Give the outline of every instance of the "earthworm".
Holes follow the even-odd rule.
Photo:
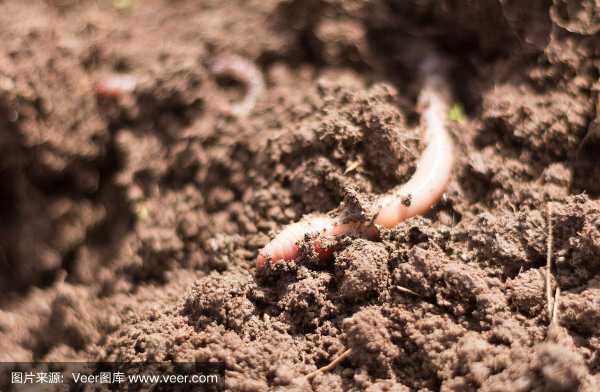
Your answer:
[[[95,86],[96,93],[100,96],[109,97],[119,97],[134,91],[138,83],[138,78],[131,74],[110,74],[99,79]]]
[[[231,54],[226,54],[218,57],[213,63],[211,67],[212,73],[218,76],[225,76],[230,77],[239,81],[245,85],[246,90],[244,98],[240,101],[230,106],[229,110],[233,115],[241,117],[247,116],[253,109],[257,100],[263,92],[265,87],[264,79],[261,71],[255,64],[240,56]]]
[[[388,194],[381,195],[377,200],[378,211],[372,222],[344,221],[344,217],[349,214],[342,209],[341,213],[317,214],[311,215],[286,227],[259,252],[256,263],[258,269],[264,268],[268,262],[272,264],[293,260],[299,255],[300,249],[298,243],[306,238],[310,238],[313,248],[321,260],[330,257],[332,252],[321,245],[321,239],[338,237],[353,232],[368,238],[375,238],[378,232],[378,227],[391,228],[414,216],[425,213],[441,198],[445,191],[451,175],[454,159],[454,147],[452,139],[446,127],[447,115],[449,108],[449,89],[442,71],[442,65],[436,56],[425,60],[421,68],[424,80],[418,103],[426,147],[417,163],[417,168],[410,180]]]

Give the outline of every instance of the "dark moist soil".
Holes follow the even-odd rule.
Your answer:
[[[227,391],[297,390],[338,391],[478,390],[491,391],[597,391],[600,387],[600,104],[600,9],[594,0],[514,1],[243,1],[134,1],[130,2],[55,0],[0,2],[0,222],[0,360],[224,361]],[[459,148],[456,166],[446,196],[427,216],[411,219],[373,241],[357,238],[338,239],[333,260],[321,263],[311,253],[268,274],[256,274],[256,253],[279,229],[308,213],[329,211],[345,201],[366,212],[369,198],[409,179],[422,148],[415,105],[419,88],[418,63],[433,50],[449,61],[456,103],[451,130]],[[213,77],[209,66],[218,55],[234,53],[245,57],[263,70],[268,86],[249,118],[228,116],[227,105],[243,94],[243,85]],[[111,72],[128,72],[140,78],[136,91],[116,98],[96,98],[94,83]],[[548,231],[547,205],[553,210],[553,286],[561,288],[556,324],[550,328],[545,284]],[[352,353],[334,369],[307,381],[303,376],[329,363],[348,348]]]

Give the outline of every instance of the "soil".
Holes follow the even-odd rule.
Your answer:
[[[311,0],[210,1],[0,0],[0,201],[0,361],[224,361],[227,391],[295,390],[445,391],[597,391],[600,387],[600,172],[600,9],[594,0],[484,1],[451,0],[414,2]],[[366,213],[371,198],[409,179],[422,148],[416,100],[420,86],[417,69],[423,57],[434,51],[448,61],[455,102],[450,128],[459,150],[452,180],[442,201],[428,215],[412,219],[372,240],[350,237],[336,239],[334,259],[325,263],[309,253],[266,274],[255,271],[256,254],[279,229],[309,213],[327,212],[345,201]],[[225,109],[244,94],[244,85],[212,75],[210,65],[218,55],[241,54],[264,72],[267,88],[249,117],[234,117]],[[140,81],[134,91],[113,97],[98,97],[94,85],[114,72],[134,74]],[[553,245],[552,287],[560,287],[555,324],[550,322],[546,292],[547,241]],[[348,348],[352,353],[335,368],[306,380],[305,375],[329,363]],[[548,207],[554,227],[549,237]]]

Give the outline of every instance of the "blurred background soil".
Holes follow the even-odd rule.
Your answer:
[[[0,361],[120,360],[125,361],[225,361],[227,391],[260,391],[269,389],[403,391],[414,390],[563,391],[600,389],[600,143],[600,6],[596,0],[517,1],[513,0],[374,1],[354,0],[137,0],[5,0],[0,2],[0,351]],[[278,230],[309,212],[326,212],[345,200],[361,200],[408,180],[421,150],[415,101],[420,87],[417,72],[422,57],[435,51],[448,60],[455,97],[451,127],[460,154],[447,194],[432,212],[384,232],[378,242],[348,237],[335,242],[335,260],[322,264],[310,255],[266,276],[255,273],[256,253]],[[241,83],[213,76],[209,67],[222,54],[239,54],[259,66],[268,86],[249,117],[235,118],[224,109],[245,93]],[[561,288],[557,325],[549,328],[545,284],[548,231],[547,204],[552,205],[554,258],[553,285]],[[113,98],[98,98],[93,87],[105,74],[132,73],[141,80],[133,93]],[[302,377],[329,362],[349,347],[353,353],[335,369],[307,380]]]

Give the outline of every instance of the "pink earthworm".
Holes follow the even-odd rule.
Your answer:
[[[437,59],[431,58],[424,62],[421,70],[424,74],[424,84],[419,97],[419,106],[424,133],[424,139],[427,145],[417,163],[417,168],[410,180],[390,193],[379,196],[377,201],[378,211],[372,222],[344,221],[345,212],[311,215],[286,227],[259,252],[256,264],[258,269],[263,269],[269,262],[273,265],[281,262],[294,260],[300,253],[299,243],[306,238],[310,239],[313,248],[321,260],[331,256],[332,251],[322,246],[321,239],[326,238],[336,238],[353,232],[366,238],[375,238],[380,227],[389,229],[414,216],[425,213],[442,197],[450,180],[454,159],[454,144],[446,127],[447,115],[449,108],[449,92],[447,83],[440,70],[441,65]]]
[[[100,96],[107,97],[119,97],[133,92],[137,86],[139,81],[135,75],[129,74],[110,74],[99,79],[95,86],[96,93]]]
[[[265,84],[262,72],[255,64],[240,56],[231,54],[220,55],[212,64],[211,69],[212,73],[218,76],[225,76],[230,77],[239,81],[245,85],[246,91],[244,98],[240,101],[230,106],[229,110],[234,116],[243,117],[249,115],[255,105],[257,100],[263,92],[265,88]]]

